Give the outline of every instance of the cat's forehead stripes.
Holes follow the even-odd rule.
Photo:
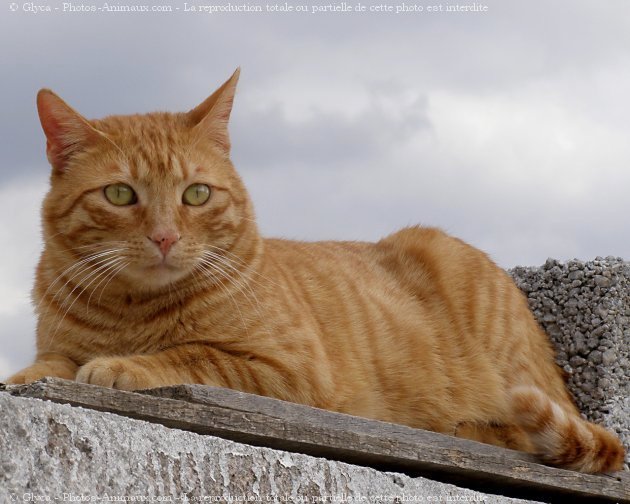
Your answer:
[[[185,123],[179,114],[155,113],[139,116],[113,116],[94,122],[95,127],[107,134],[125,156],[125,166],[120,167],[127,170],[133,179],[145,179],[155,180],[155,176],[168,178],[173,177],[180,180],[185,180],[189,178],[190,172],[185,155],[190,147],[190,136]]]
[[[129,167],[131,175],[137,179],[149,181],[162,181],[169,180],[176,181],[187,180],[190,175],[187,161],[182,153],[172,152],[166,152],[156,153],[152,151],[152,145],[140,145],[129,154]]]

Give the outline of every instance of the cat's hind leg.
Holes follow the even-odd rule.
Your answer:
[[[524,429],[516,425],[509,425],[491,422],[487,423],[471,422],[463,422],[457,425],[454,434],[455,436],[501,447],[531,453],[535,452],[535,448],[528,435]]]

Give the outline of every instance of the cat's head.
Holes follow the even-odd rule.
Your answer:
[[[44,233],[47,253],[55,257],[60,266],[78,268],[75,263],[90,266],[94,282],[115,277],[115,281],[146,291],[164,288],[196,273],[208,273],[208,263],[213,260],[226,262],[247,252],[248,241],[257,237],[250,200],[229,159],[230,143],[227,127],[239,74],[239,70],[201,104],[187,113],[153,113],[144,115],[112,116],[99,120],[87,120],[49,90],[41,90],[37,98],[38,112],[47,140],[47,155],[52,167],[51,186],[43,207]]]

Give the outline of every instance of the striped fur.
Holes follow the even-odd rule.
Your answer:
[[[348,242],[306,243],[260,237],[251,201],[229,158],[228,124],[238,73],[191,113],[115,116],[89,122],[47,89],[38,94],[38,106],[52,167],[51,188],[43,207],[45,247],[38,267],[34,295],[38,316],[36,363],[10,378],[10,383],[24,383],[49,375],[128,390],[181,383],[203,383],[222,386],[333,410],[451,434],[536,453],[549,463],[588,472],[620,469],[624,450],[614,435],[581,419],[568,393],[547,338],[530,313],[526,300],[508,276],[481,252],[434,228],[406,228],[376,243]],[[117,208],[105,199],[104,186],[125,182],[137,192],[138,203]],[[196,208],[182,204],[182,193],[192,183],[205,183],[213,188],[209,202]],[[178,237],[165,256],[151,237],[161,230]]]
[[[622,467],[624,458],[624,451],[617,438],[600,426],[583,420],[579,415],[571,414],[552,400],[538,388],[529,386],[520,386],[513,389],[511,395],[516,422],[526,431],[536,450],[547,463],[557,465],[583,472],[594,473]]]

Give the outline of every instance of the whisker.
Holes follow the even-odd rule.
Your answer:
[[[254,219],[247,217],[246,217],[242,215],[237,216],[240,217],[242,219],[247,220],[256,224],[257,224],[257,221]]]
[[[125,259],[121,257],[117,258],[115,263],[111,265],[102,273],[106,273],[105,274],[98,284],[96,284],[89,296],[86,307],[86,314],[89,314],[89,307],[91,299],[94,294],[98,289],[101,284],[108,279],[111,274],[111,272],[116,270],[116,269]],[[100,305],[100,296],[98,305]]]
[[[68,279],[64,285],[59,288],[53,298],[53,302],[66,286],[78,275],[98,265],[103,261],[109,260],[112,257],[107,257],[127,249],[120,249],[116,250],[110,250],[100,253],[91,255],[75,263],[62,272],[48,287],[41,298],[35,309],[38,310],[50,291],[57,283],[61,279],[67,274],[77,267],[79,268],[72,277]],[[95,263],[97,264],[90,264],[90,261],[94,261],[96,259],[101,259]],[[45,316],[48,312],[48,308],[44,314],[44,315]]]
[[[261,311],[262,306],[254,291],[247,281],[248,280],[239,270],[235,268],[220,256],[208,251],[205,251],[216,259],[221,264],[228,267],[237,274],[241,278],[237,278],[228,274],[220,268],[214,262],[210,261],[204,256],[201,260],[206,264],[213,267],[221,272],[225,277],[227,279],[238,287],[240,287],[240,291],[244,294],[246,298],[257,313],[259,319],[263,324],[270,336],[272,334],[266,324],[265,319]],[[252,297],[256,303],[252,302]]]
[[[108,240],[95,243],[85,245],[81,245],[64,249],[55,249],[61,252],[76,251],[80,250],[91,249],[97,249],[106,247],[112,245],[119,246],[128,242],[121,240]],[[62,233],[60,232],[42,241],[46,244],[50,243],[54,237]]]
[[[53,298],[53,300],[56,299],[59,294],[74,278],[88,270],[100,265],[112,258],[109,256],[114,256],[124,249],[119,249],[117,250],[110,250],[89,256],[89,257],[78,262],[77,265],[82,264],[82,266],[79,270],[75,272],[57,292]],[[93,264],[90,263],[96,259],[99,259]]]
[[[103,270],[107,271],[111,264],[120,260],[120,258],[115,258],[93,271],[76,286],[75,287],[66,298],[59,309],[63,308],[76,289],[85,281],[94,276],[94,278],[75,296],[73,301],[70,304],[59,321],[54,332],[49,341],[49,346],[51,345],[54,338],[65,318],[81,295],[99,278],[104,274]]]
[[[112,273],[110,278],[106,283],[102,289],[97,303],[100,305],[102,296],[104,294],[105,290],[109,284],[114,278],[114,277],[132,263],[130,262],[132,261],[126,261],[128,262],[124,263],[117,269]]]
[[[236,308],[238,312],[246,334],[249,340],[249,331],[245,319],[239,306],[232,294],[226,286],[222,284],[221,280],[217,281],[217,277],[213,273],[217,272],[229,280],[229,277],[226,277],[224,272],[216,268],[214,264],[208,263],[199,263],[194,267],[197,267],[208,276],[214,280],[215,280],[217,285],[227,294]]]
[[[116,246],[120,246],[126,244],[126,241],[109,241],[103,242],[98,243],[79,246],[61,250],[64,252],[71,251],[97,250],[112,245]]]
[[[168,295],[168,300],[169,304],[173,305],[172,296],[172,282],[169,281],[168,285],[167,283]]]
[[[244,280],[246,286],[255,297],[253,290],[249,284],[248,281],[252,282],[263,288],[267,288],[263,284],[252,278],[248,278],[244,275],[242,271],[232,265],[227,257],[220,255],[210,251],[205,251],[202,253],[226,266],[241,278]],[[247,268],[247,266],[244,267]]]
[[[278,284],[268,277],[255,270],[241,258],[232,252],[217,246],[210,244],[204,244],[205,247],[209,247],[216,250],[219,255],[223,255],[227,259],[236,263],[243,266],[245,269],[249,269],[254,274],[269,283],[281,289],[284,289],[284,286]],[[228,259],[227,255],[231,256]]]
[[[58,232],[54,234],[49,237],[41,237],[43,238],[42,241],[43,243],[47,243],[57,236],[64,233],[61,231]]]

